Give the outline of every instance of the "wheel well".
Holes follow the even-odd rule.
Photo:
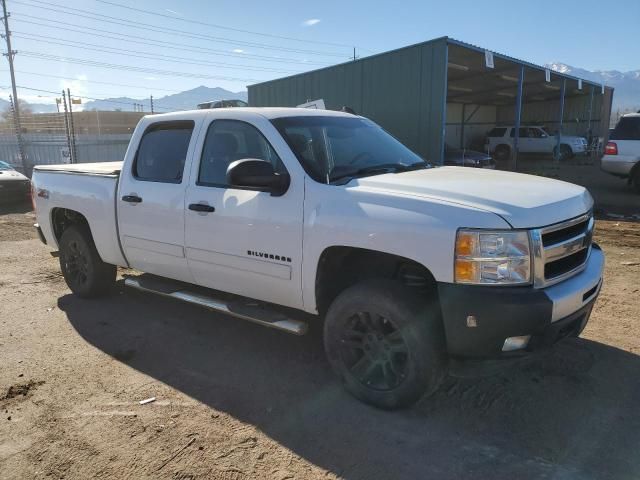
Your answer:
[[[422,265],[407,258],[391,254],[361,248],[337,246],[327,248],[321,255],[316,276],[315,288],[317,309],[320,314],[324,315],[335,298],[345,289],[365,279],[372,278],[379,278],[396,279],[411,288],[430,290],[435,288],[436,282],[430,271]]]
[[[635,175],[637,174],[640,178],[640,161],[637,161],[630,171],[628,177],[628,183],[631,184],[633,183]]]
[[[59,242],[64,231],[72,225],[83,225],[89,232],[90,230],[88,222],[82,214],[73,210],[62,208],[54,208],[51,213],[51,216],[53,231],[57,242]]]

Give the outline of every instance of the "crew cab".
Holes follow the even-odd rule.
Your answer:
[[[630,184],[634,186],[635,190],[640,194],[640,113],[634,113],[622,116],[613,130],[610,134],[609,141],[605,148],[605,154],[602,158],[601,163],[601,169],[606,172],[619,177],[627,179]]]
[[[32,184],[39,232],[45,243],[59,252],[60,266],[69,287],[77,296],[92,297],[107,293],[116,280],[116,266],[129,267],[145,273],[125,277],[128,286],[195,304],[291,333],[302,334],[310,322],[323,322],[324,342],[329,362],[352,395],[379,408],[396,408],[413,403],[437,388],[452,360],[512,358],[542,349],[565,337],[581,334],[602,285],[603,253],[593,242],[592,196],[582,187],[550,179],[494,170],[432,166],[366,118],[347,113],[293,108],[234,108],[181,112],[143,117],[134,132],[123,162],[35,167]]]
[[[584,137],[561,135],[559,145],[557,136],[549,135],[541,126],[528,126],[519,128],[518,151],[522,153],[533,153],[552,154],[560,160],[566,160],[577,154],[585,154],[587,150],[587,141]],[[509,158],[514,147],[515,126],[494,127],[487,135],[486,148],[494,155],[497,160],[505,160]]]

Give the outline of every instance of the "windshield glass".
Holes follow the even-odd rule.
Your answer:
[[[1,161],[0,162],[0,170],[13,170],[13,167],[8,164],[8,163]]]
[[[309,175],[317,181],[323,183],[331,183],[338,180],[349,180],[354,177],[404,171],[411,169],[425,168],[430,165],[373,122],[359,117],[301,116],[274,119],[272,122],[287,142]]]

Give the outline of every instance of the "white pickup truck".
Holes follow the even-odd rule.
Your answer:
[[[35,167],[32,181],[39,235],[46,244],[59,251],[60,266],[71,291],[84,298],[106,293],[116,280],[116,266],[130,267],[146,273],[125,278],[125,285],[196,304],[296,334],[304,333],[309,322],[324,321],[324,344],[329,361],[352,395],[383,409],[408,405],[436,389],[452,360],[508,358],[527,354],[582,332],[602,285],[603,253],[592,241],[592,198],[584,188],[555,180],[513,173],[455,167],[432,167],[371,121],[353,114],[317,110],[242,108],[191,111],[143,117],[135,131],[123,162]]]
[[[566,160],[578,154],[585,154],[587,150],[587,141],[584,137],[561,135],[558,143],[558,137],[547,133],[541,126],[529,126],[519,128],[518,151],[522,153],[531,153],[552,154],[560,160]],[[509,158],[514,147],[515,127],[495,127],[487,134],[486,149],[493,154],[497,160],[505,160]]]

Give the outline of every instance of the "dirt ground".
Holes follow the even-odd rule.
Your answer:
[[[548,354],[481,378],[448,378],[437,395],[406,411],[381,412],[353,400],[336,382],[325,360],[317,326],[306,337],[296,337],[169,300],[129,290],[120,284],[111,297],[87,302],[69,294],[56,261],[32,232],[33,214],[26,209],[0,215],[0,479],[51,478],[283,479],[486,479],[640,479],[640,223],[620,219],[598,220],[596,238],[607,255],[604,289],[582,338],[565,341]],[[142,406],[137,402],[153,396],[157,401]]]

